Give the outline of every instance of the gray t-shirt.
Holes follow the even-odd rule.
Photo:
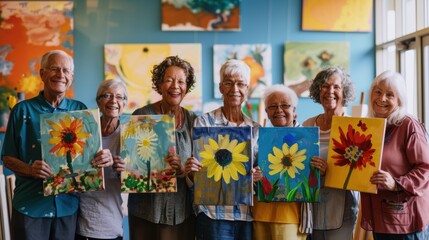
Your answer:
[[[106,167],[104,170],[104,178],[105,190],[80,193],[80,204],[78,220],[78,225],[76,233],[83,236],[94,238],[108,238],[112,239],[123,235],[123,229],[122,225],[123,219],[121,204],[122,204],[121,191],[120,175],[114,171],[112,167]],[[102,138],[103,149],[110,149],[112,156],[119,155],[120,149],[120,130],[119,126],[112,135]]]

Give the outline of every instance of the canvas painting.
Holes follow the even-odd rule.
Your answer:
[[[135,109],[160,100],[162,96],[152,89],[152,76],[151,71],[154,65],[158,65],[167,57],[176,55],[190,63],[194,69],[194,73],[196,78],[196,82],[193,89],[186,95],[181,104],[184,108],[197,112],[201,111],[202,107],[202,55],[201,44],[107,44],[104,46],[105,68],[105,80],[114,79],[119,79],[123,81],[127,87],[128,93],[128,100],[124,112],[131,113]]]
[[[258,201],[269,202],[319,202],[320,174],[318,170],[310,165],[312,156],[319,156],[319,129],[316,127],[265,127],[259,129],[259,133],[258,144],[259,148],[258,157],[258,164],[262,170],[263,176],[262,180],[257,183],[258,187]]]
[[[309,89],[312,80],[317,74],[320,71],[324,68],[331,66],[339,66],[348,71],[349,67],[349,43],[345,42],[287,42],[285,45],[284,62],[285,66],[284,79],[284,84],[294,90],[298,96],[303,97],[309,96]]]
[[[41,142],[42,150],[42,158],[51,168],[53,172],[53,176],[44,180],[44,195],[46,196],[64,193],[78,192],[100,190],[104,190],[104,183],[103,178],[104,174],[103,169],[92,165],[91,163],[96,153],[102,149],[101,140],[100,120],[99,109],[84,110],[64,112],[59,112],[40,115]]]
[[[194,174],[194,203],[198,205],[235,205],[239,204],[248,205],[253,205],[252,190],[252,176],[250,173],[253,163],[253,155],[251,143],[251,136],[252,132],[250,127],[193,127],[194,157],[203,164],[203,168]]]
[[[17,98],[17,93],[21,94],[27,99],[37,96],[43,87],[43,84],[39,77],[40,61],[43,54],[50,50],[58,49],[63,50],[73,56],[74,37],[73,39],[73,1],[0,1],[0,17],[1,21],[0,28],[0,98],[0,131],[5,131],[9,112],[8,99]],[[72,85],[66,93],[66,97],[72,97],[74,90]]]
[[[165,160],[169,153],[175,153],[176,144],[174,115],[123,115],[121,119],[121,155],[125,162],[126,170],[121,173],[121,188],[122,192],[139,193],[152,193],[173,192],[177,192],[176,173]]]
[[[214,74],[214,92],[215,98],[222,98],[220,91],[219,93],[220,74],[219,72],[223,63],[230,59],[238,59],[243,61],[251,68],[251,74],[248,93],[249,98],[261,98],[266,87],[271,85],[272,79],[271,68],[272,70],[272,60],[271,46],[268,44],[242,44],[240,45],[214,45],[213,49],[214,51],[214,64],[213,68]]]
[[[370,183],[370,178],[376,170],[380,170],[384,141],[384,136],[386,125],[386,120],[382,118],[365,118],[345,117],[333,116],[329,145],[327,162],[329,171],[327,171],[325,178],[325,186],[335,188],[360,191],[362,192],[377,193],[377,186]]]
[[[161,0],[162,22],[162,30],[165,31],[240,31],[240,0],[220,0],[216,1],[208,0]]]
[[[303,31],[327,31],[350,32],[368,32],[372,31],[373,20],[372,16],[373,12],[373,0],[324,0],[322,5],[319,0],[302,0],[302,27]]]

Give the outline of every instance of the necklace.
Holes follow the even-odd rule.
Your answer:
[[[175,127],[176,129],[180,129],[182,127],[184,115],[183,110],[180,106],[179,108],[179,111],[175,111],[174,113],[175,123]],[[160,113],[163,114],[170,114],[166,112],[163,107],[162,100],[160,103]]]

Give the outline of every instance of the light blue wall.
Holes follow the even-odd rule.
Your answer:
[[[375,73],[374,46],[374,33],[307,32],[301,31],[301,0],[243,0],[241,6],[241,32],[161,32],[161,0],[75,0],[75,6],[75,98],[81,100],[90,107],[96,107],[94,96],[99,83],[103,80],[103,44],[109,43],[202,43],[203,77],[203,102],[214,101],[213,94],[213,52],[212,48],[214,44],[240,44],[267,43],[272,45],[272,69],[273,83],[283,83],[283,62],[284,42],[289,41],[339,41],[350,42],[350,73],[359,93],[363,91],[367,92]],[[311,116],[322,112],[322,108],[307,98],[300,98],[297,113],[300,122]],[[96,8],[89,8],[87,2],[98,3]],[[358,99],[350,105],[357,104]]]

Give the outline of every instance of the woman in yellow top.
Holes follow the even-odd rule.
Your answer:
[[[276,202],[266,203],[255,200],[252,208],[253,224],[253,239],[258,240],[302,240],[306,239],[308,233],[311,233],[312,227],[312,222],[311,211],[308,204],[295,202],[294,203]],[[294,91],[283,85],[273,85],[265,90],[263,98],[266,108],[267,115],[273,126],[278,127],[298,127],[299,123],[295,119],[297,118],[296,111],[296,107],[298,102],[298,98]]]

